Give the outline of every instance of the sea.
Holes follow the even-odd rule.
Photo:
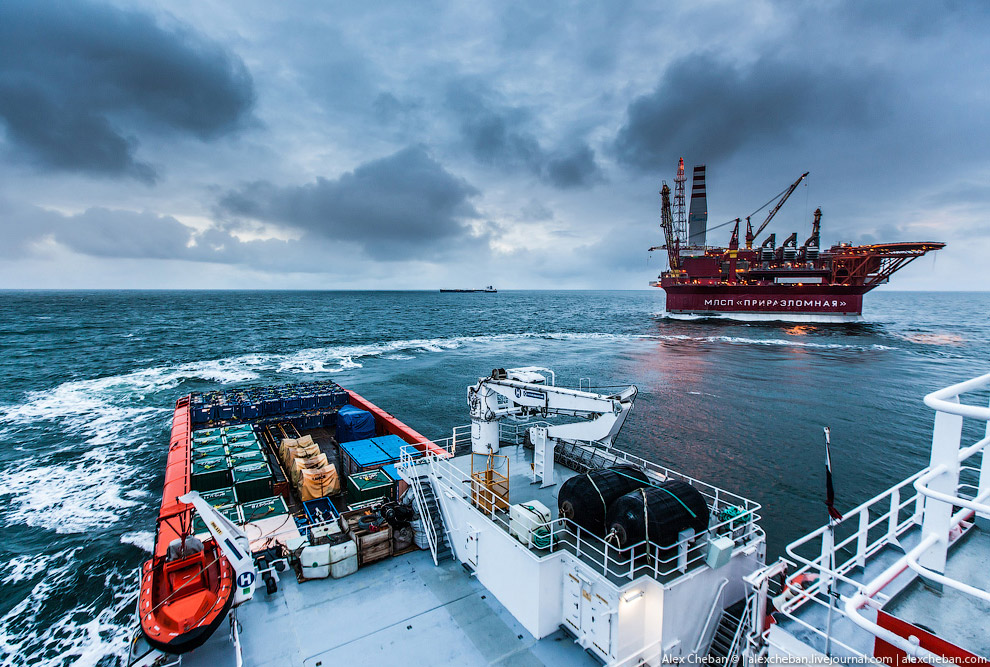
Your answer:
[[[663,313],[664,293],[655,291],[502,291],[496,294],[441,294],[437,292],[123,291],[0,291],[0,663],[7,665],[118,665],[132,624],[136,570],[151,550],[174,400],[192,391],[329,378],[370,398],[425,435],[445,437],[453,426],[469,423],[465,388],[496,368],[536,365],[555,369],[559,384],[603,387],[636,384],[640,394],[616,446],[760,502],[770,559],[782,553],[785,544],[825,522],[823,427],[830,426],[837,507],[851,508],[926,465],[934,415],[921,401],[929,391],[990,371],[990,294],[874,291],[867,297],[863,324],[823,325],[668,319]]]

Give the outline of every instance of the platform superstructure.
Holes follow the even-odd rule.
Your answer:
[[[790,196],[808,175],[804,174],[764,206],[775,203],[760,226],[754,232],[751,215],[708,229],[706,174],[704,165],[695,168],[689,217],[686,225],[683,218],[684,198],[683,192],[684,166],[682,158],[675,179],[674,205],[672,210],[670,189],[664,182],[661,192],[661,225],[665,243],[650,250],[666,249],[668,268],[650,286],[663,288],[666,294],[666,311],[673,316],[710,316],[749,320],[830,321],[854,321],[862,317],[863,295],[888,281],[892,274],[921,256],[944,247],[944,243],[931,241],[857,245],[842,243],[821,249],[822,210],[815,210],[810,236],[799,246],[797,232],[791,234],[778,247],[776,234],[772,233],[756,246],[760,236]],[[708,232],[730,225],[731,233],[727,247],[706,245]]]

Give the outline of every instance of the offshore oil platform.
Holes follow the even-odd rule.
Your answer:
[[[745,236],[739,236],[743,220],[739,218],[709,229],[708,220],[705,164],[694,167],[690,209],[685,217],[685,169],[682,157],[677,168],[672,206],[670,190],[665,181],[661,191],[661,224],[665,243],[649,250],[667,250],[668,268],[650,286],[663,288],[666,293],[666,312],[672,316],[707,316],[746,320],[779,320],[803,322],[840,322],[861,320],[864,294],[888,281],[892,274],[919,257],[944,247],[945,243],[930,241],[859,245],[841,242],[822,251],[820,244],[822,210],[815,210],[810,237],[799,247],[797,233],[792,233],[778,247],[775,233],[771,233],[757,246],[757,240],[808,173],[803,174],[787,188],[745,219]],[[706,246],[707,232],[733,224],[728,246]],[[751,217],[775,202],[761,225],[754,232]]]

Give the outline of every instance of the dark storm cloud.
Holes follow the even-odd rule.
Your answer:
[[[708,54],[695,54],[675,62],[666,69],[654,92],[635,98],[627,107],[625,123],[618,132],[614,144],[616,158],[625,165],[652,171],[674,163],[679,155],[690,155],[699,161],[715,162],[726,159],[745,147],[760,144],[781,145],[803,133],[819,133],[823,138],[843,129],[869,127],[879,122],[887,93],[884,76],[864,63],[842,68],[803,62],[779,61],[763,57],[746,66],[738,66]]]
[[[182,26],[161,26],[148,14],[83,2],[55,3],[9,0],[0,4],[0,116],[8,142],[37,164],[54,169],[112,175],[125,174],[149,182],[155,179],[155,169],[135,158],[136,139],[131,134],[145,130],[178,132],[209,141],[236,128],[245,119],[254,100],[253,82],[241,60],[210,40]]]
[[[421,147],[410,147],[390,156],[364,164],[334,180],[319,177],[314,183],[298,186],[279,187],[267,182],[256,182],[225,194],[219,202],[220,212],[228,216],[248,218],[303,230],[309,237],[356,242],[373,258],[384,260],[407,260],[411,251],[423,257],[434,257],[444,249],[472,236],[465,220],[477,218],[478,214],[469,200],[480,193],[468,182],[450,173]]]
[[[480,163],[508,170],[525,169],[552,186],[563,189],[591,185],[603,179],[593,151],[584,141],[576,140],[553,151],[545,150],[530,128],[535,122],[532,113],[521,107],[502,104],[495,99],[495,95],[477,82],[469,79],[462,79],[449,85],[446,94],[446,106],[457,117],[462,142],[470,154]]]

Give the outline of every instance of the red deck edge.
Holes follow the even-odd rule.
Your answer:
[[[449,452],[438,446],[391,414],[380,408],[352,390],[346,389],[350,397],[350,404],[371,413],[375,416],[376,426],[380,431],[379,435],[396,435],[423,452],[429,452],[439,457],[446,458],[450,456]]]
[[[170,542],[180,537],[176,528],[180,525],[188,525],[191,518],[191,506],[178,501],[177,498],[190,490],[191,418],[189,404],[189,396],[184,396],[177,401],[173,417],[159,520],[158,533],[155,546],[155,556],[160,557],[165,556]],[[166,522],[162,518],[177,515],[174,519]]]

